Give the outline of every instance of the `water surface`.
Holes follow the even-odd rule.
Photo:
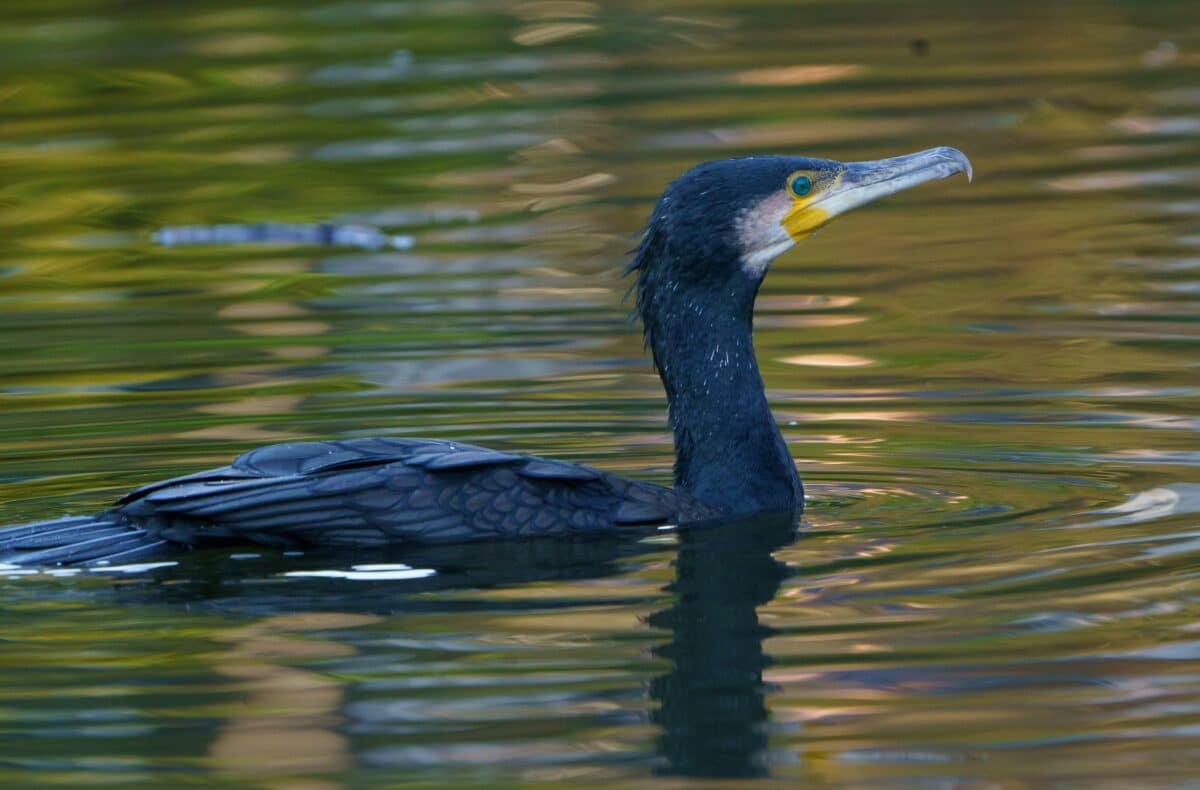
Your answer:
[[[1200,716],[1200,633],[1196,624],[1200,494],[1200,43],[1190,2],[822,3],[351,2],[166,4],[9,0],[0,24],[0,500],[5,523],[97,509],[135,485],[216,465],[263,442],[367,435],[434,436],[562,457],[667,483],[672,459],[662,395],[623,302],[622,257],[662,185],[701,159],[760,152],[865,159],[951,144],[972,156],[977,181],[932,184],[846,217],[777,262],[761,295],[756,338],[769,393],[812,498],[798,540],[787,524],[736,524],[698,536],[665,533],[637,541],[446,547],[368,557],[246,549],[190,554],[171,566],[18,574],[0,580],[0,778],[10,784],[215,782],[258,787],[638,782],[652,776],[735,776],[822,787],[1027,783],[1177,785],[1195,776]],[[413,239],[409,251],[299,246],[161,248],[151,234],[164,225],[361,222]]]

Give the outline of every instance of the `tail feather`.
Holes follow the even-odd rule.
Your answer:
[[[167,542],[135,525],[119,514],[109,512],[93,516],[69,517],[0,528],[0,562],[19,565],[71,565],[94,564],[143,558],[166,548]]]

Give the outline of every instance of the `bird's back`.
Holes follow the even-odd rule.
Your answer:
[[[210,539],[250,539],[260,543],[365,546],[395,543],[427,543],[594,532],[629,525],[670,522],[675,516],[679,502],[671,489],[631,480],[576,464],[490,450],[470,445],[434,440],[384,438],[274,445],[246,453],[224,468],[159,483],[134,491],[118,503],[120,512],[147,525],[148,529],[169,539],[193,544]]]
[[[601,534],[625,527],[667,523],[677,519],[682,501],[671,489],[622,477],[581,465],[437,440],[377,438],[273,445],[241,455],[229,466],[159,482],[133,491],[94,521],[54,522],[62,540],[48,543],[47,532],[30,525],[0,530],[0,552],[24,562],[21,553],[37,549],[39,562],[76,562],[71,546],[128,530],[128,539],[192,545],[234,541],[283,546],[371,546],[460,542],[486,539]]]

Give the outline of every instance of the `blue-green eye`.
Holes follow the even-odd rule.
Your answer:
[[[812,182],[809,177],[801,175],[794,178],[791,184],[791,190],[794,195],[798,197],[802,197],[806,196],[811,192],[812,186]]]

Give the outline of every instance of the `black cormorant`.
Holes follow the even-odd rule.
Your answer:
[[[0,560],[26,564],[117,562],[137,558],[171,544],[247,542],[285,546],[323,545],[361,547],[555,535],[607,534],[622,526],[684,523],[770,512],[800,512],[804,493],[792,458],[768,406],[752,344],[752,315],[756,294],[773,259],[846,210],[927,181],[972,171],[969,161],[959,150],[943,147],[888,159],[851,163],[801,157],[755,156],[699,164],[670,185],[656,204],[627,272],[636,274],[637,308],[666,393],[675,446],[675,487],[667,488],[580,465],[440,440],[381,438],[280,444],[252,450],[225,467],[147,485],[130,493],[104,513],[0,528]]]

